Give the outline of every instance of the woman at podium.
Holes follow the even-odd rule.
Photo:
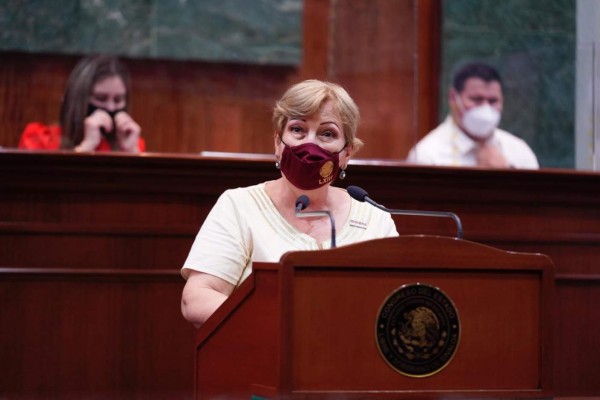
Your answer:
[[[213,313],[243,280],[251,274],[253,261],[278,262],[281,256],[288,251],[328,249],[336,245],[346,245],[362,241],[398,235],[394,222],[389,214],[370,205],[352,199],[344,189],[333,186],[337,179],[344,180],[350,158],[359,150],[363,143],[356,135],[360,117],[358,107],[345,89],[336,84],[317,80],[307,80],[291,86],[277,102],[273,111],[275,167],[281,171],[281,178],[252,186],[227,190],[220,197],[202,225],[181,271],[182,275],[187,281],[182,294],[182,312],[185,318],[198,327]]]

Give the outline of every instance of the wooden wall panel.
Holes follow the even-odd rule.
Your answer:
[[[599,363],[597,357],[596,349],[600,348],[600,339],[598,335],[598,321],[600,321],[600,293],[600,275],[596,271],[596,275],[583,274],[578,277],[562,277],[558,279],[558,295],[557,314],[560,321],[557,321],[556,338],[557,347],[566,346],[555,359],[555,377],[560,377],[561,387],[561,392],[581,396],[600,396],[600,386],[598,379]]]
[[[125,271],[102,272],[98,271],[36,270],[19,268],[12,271],[0,269],[0,302],[2,306],[0,340],[0,353],[3,363],[0,391],[4,398],[59,398],[63,399],[96,398],[183,399],[188,398],[193,388],[193,347],[194,329],[175,312],[179,306],[181,291],[181,279],[174,270],[157,274],[136,274]]]
[[[260,66],[166,61],[128,60],[132,73],[134,94],[133,111],[147,120],[144,129],[150,151],[161,152],[231,151],[264,153],[273,151],[271,114],[274,104],[294,78],[295,71],[292,67]]]
[[[314,77],[338,82],[348,90],[359,106],[362,120],[358,135],[367,143],[359,155],[363,158],[403,159],[417,140],[437,125],[439,34],[441,4],[439,0],[390,1],[384,0],[346,0],[330,2],[317,0],[306,0],[305,5],[305,27],[304,38],[308,46],[303,49],[305,58],[300,74],[302,78]]]
[[[221,192],[231,185],[243,185],[256,178],[256,166],[249,162],[244,171],[221,162],[198,165],[195,157],[170,158],[165,156],[132,157],[139,161],[151,161],[132,168],[131,157],[117,154],[81,157],[73,153],[21,153],[11,162],[9,153],[0,153],[0,272],[0,357],[3,361],[0,395],[9,398],[53,398],[70,399],[93,398],[190,399],[193,393],[194,329],[180,314],[180,300],[184,282],[179,272],[201,223]],[[265,169],[258,173],[266,180],[277,176],[274,167]],[[87,168],[74,160],[88,159]],[[29,158],[24,165],[17,162],[22,157]]]
[[[360,157],[373,157],[403,159],[413,143],[416,132],[416,100],[415,76],[417,72],[414,58],[417,49],[416,24],[413,14],[413,1],[357,0],[336,1],[332,14],[334,27],[333,42],[337,44],[330,53],[329,75],[333,80],[341,82],[349,91],[361,109],[361,119],[360,136],[367,143]]]
[[[416,4],[417,43],[418,43],[416,56],[418,72],[415,77],[417,81],[415,94],[417,111],[416,131],[417,137],[413,137],[415,143],[423,137],[438,125],[441,59],[441,35],[442,13],[440,0],[419,0]]]

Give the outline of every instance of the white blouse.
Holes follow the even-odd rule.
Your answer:
[[[236,286],[251,274],[252,261],[265,262],[278,262],[283,254],[289,251],[326,249],[331,247],[331,241],[320,242],[292,226],[278,211],[265,190],[265,183],[252,186],[227,190],[219,198],[202,225],[181,271],[182,276],[187,279],[190,270],[204,272],[218,277]],[[391,215],[368,204],[352,200],[349,217],[335,235],[337,247],[362,241],[399,235]]]

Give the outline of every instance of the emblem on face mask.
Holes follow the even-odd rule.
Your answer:
[[[326,184],[333,182],[339,169],[339,153],[332,153],[313,143],[306,143],[296,146],[291,147],[282,142],[285,146],[282,153],[280,169],[283,175],[295,186],[301,189],[308,190],[316,189]]]
[[[332,161],[327,161],[320,169],[319,173],[322,178],[326,178],[331,175],[332,172],[334,168],[334,165]]]

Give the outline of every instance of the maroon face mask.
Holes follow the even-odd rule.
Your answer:
[[[295,186],[301,189],[306,190],[316,189],[326,184],[334,182],[339,172],[339,154],[345,147],[337,153],[332,153],[313,143],[306,143],[301,145],[290,147],[284,143],[285,147],[282,153],[281,166],[281,171],[286,178]]]

